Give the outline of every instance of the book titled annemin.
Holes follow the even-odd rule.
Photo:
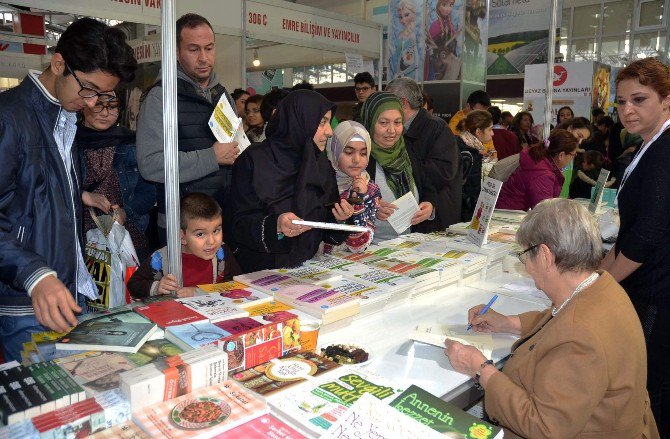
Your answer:
[[[89,320],[84,324],[80,324],[58,341],[55,345],[56,349],[73,350],[91,350],[136,353],[143,344],[150,338],[157,327],[156,324],[150,322],[142,323],[112,322],[93,322]]]
[[[457,407],[433,395],[417,386],[413,385],[390,402],[390,406],[413,419],[443,434],[454,433],[466,439],[499,439],[503,437],[503,430],[469,414]]]

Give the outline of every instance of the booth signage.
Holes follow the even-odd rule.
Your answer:
[[[298,44],[308,42],[319,43],[351,50],[353,48],[376,53],[379,53],[379,29],[375,26],[358,25],[347,21],[318,15],[295,9],[290,9],[270,3],[247,1],[247,29],[251,36],[267,40]]]

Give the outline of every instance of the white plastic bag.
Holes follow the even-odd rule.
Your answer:
[[[98,288],[99,298],[94,301],[87,301],[87,305],[92,311],[112,308],[126,304],[126,298],[125,275],[127,267],[133,267],[138,264],[135,250],[128,232],[122,225],[115,221],[114,217],[104,216],[98,217],[92,212],[93,218],[98,228],[87,231],[86,239],[86,264]],[[111,226],[105,226],[111,222]]]
[[[620,220],[618,210],[614,209],[607,209],[604,214],[597,217],[601,235],[603,241],[608,243],[612,243],[616,241],[618,235],[620,224]]]

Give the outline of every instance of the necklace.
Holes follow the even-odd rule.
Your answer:
[[[575,296],[581,291],[589,286],[597,280],[600,274],[594,272],[586,278],[578,285],[570,296],[561,304],[559,308],[552,307],[552,317],[554,317],[563,309],[566,304],[572,300],[574,296]]]

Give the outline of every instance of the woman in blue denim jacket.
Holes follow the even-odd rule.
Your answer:
[[[116,125],[121,104],[120,99],[116,98],[109,101],[98,101],[94,107],[85,107],[82,112],[83,120],[78,127],[76,138],[81,167],[82,197],[84,205],[96,208],[105,213],[113,211],[117,214],[117,221],[125,226],[129,233],[140,259],[148,254],[148,242],[145,234],[149,221],[149,211],[156,203],[156,190],[154,185],[144,180],[139,173],[136,158],[135,133],[126,128]],[[86,208],[83,213],[84,221],[83,234],[96,227],[89,212]]]

